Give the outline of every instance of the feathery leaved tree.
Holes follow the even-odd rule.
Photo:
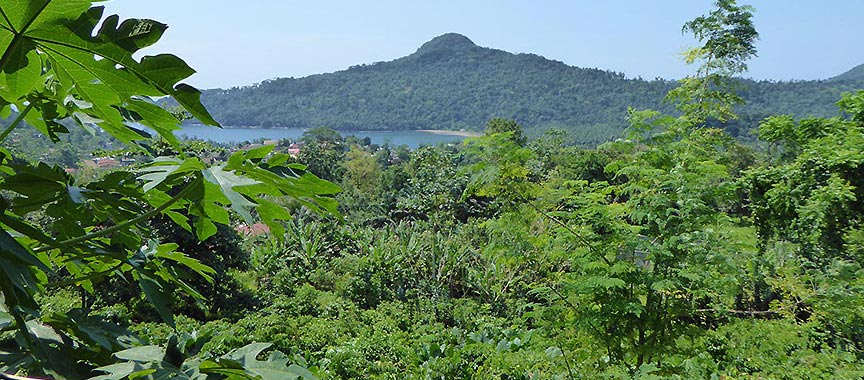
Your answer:
[[[758,53],[755,44],[758,34],[752,22],[753,8],[749,6],[738,6],[735,0],[718,0],[715,4],[717,9],[684,24],[682,31],[691,33],[703,45],[684,51],[685,63],[691,64],[702,62],[696,74],[680,80],[680,85],[668,93],[667,101],[674,103],[684,116],[697,123],[710,119],[722,121],[736,118],[732,107],[743,102],[742,98],[735,93],[736,83],[734,77],[747,71],[747,61]]]

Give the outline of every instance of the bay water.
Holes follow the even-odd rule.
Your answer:
[[[248,142],[260,139],[288,139],[295,141],[303,135],[304,129],[300,128],[257,128],[227,127],[219,128],[197,125],[186,125],[180,130],[175,131],[175,135],[182,138],[184,137],[229,144]],[[406,130],[408,131],[338,131],[343,136],[355,136],[359,138],[369,137],[372,143],[381,145],[388,142],[391,146],[406,145],[413,149],[423,145],[436,145],[440,143],[461,143],[466,137],[457,135],[439,134],[430,132]]]

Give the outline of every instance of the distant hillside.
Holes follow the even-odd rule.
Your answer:
[[[829,79],[831,81],[841,81],[864,82],[864,64],[857,66],[846,72],[842,74]]]
[[[221,123],[234,126],[303,127],[327,126],[338,129],[382,130],[387,129],[480,129],[491,117],[515,118],[529,130],[554,126],[575,131],[579,142],[601,141],[618,134],[626,125],[625,115],[628,107],[670,109],[661,102],[667,91],[677,84],[673,81],[629,79],[622,74],[603,70],[574,67],[533,54],[516,54],[478,46],[465,36],[451,33],[437,37],[421,46],[414,54],[391,61],[355,66],[343,71],[300,78],[273,79],[248,87],[204,91],[203,102]],[[743,93],[750,103],[740,111],[753,117],[776,113],[827,116],[836,113],[834,105],[841,93],[863,85],[844,81],[757,82],[744,80]]]

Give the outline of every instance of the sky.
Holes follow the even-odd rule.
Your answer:
[[[681,33],[681,26],[686,22],[713,9],[713,0],[407,0],[343,1],[229,0],[112,0],[104,3],[106,14],[118,14],[123,18],[150,18],[170,25],[163,38],[145,53],[150,54],[169,52],[178,55],[199,72],[186,82],[200,88],[224,88],[249,85],[277,77],[298,77],[341,70],[353,65],[392,60],[412,53],[425,42],[448,31],[463,34],[479,45],[517,53],[533,53],[574,66],[605,69],[623,73],[630,77],[677,79],[695,71],[681,61],[681,52],[696,42]],[[757,58],[752,59],[747,77],[776,80],[800,80],[823,79],[838,75],[864,62],[864,42],[861,37],[861,21],[864,16],[864,0],[738,0],[755,7],[754,23],[760,35]]]

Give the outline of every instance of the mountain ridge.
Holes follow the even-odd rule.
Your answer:
[[[653,108],[668,112],[675,111],[661,100],[677,82],[666,80],[647,81],[606,70],[578,67],[530,53],[517,54],[477,45],[469,38],[457,33],[446,33],[423,44],[412,54],[389,61],[351,66],[345,70],[299,78],[282,78],[265,81],[254,86],[204,90],[202,100],[216,118],[225,125],[273,127],[311,127],[324,126],[346,130],[462,129],[479,130],[490,118],[501,117],[516,119],[530,131],[556,127],[578,132],[582,141],[602,141],[617,135],[626,125],[627,108]],[[841,78],[835,81],[809,81],[779,82],[744,80],[741,95],[750,102],[739,110],[748,120],[775,113],[786,113],[798,116],[831,116],[836,114],[835,103],[843,92],[864,86],[864,80]]]

